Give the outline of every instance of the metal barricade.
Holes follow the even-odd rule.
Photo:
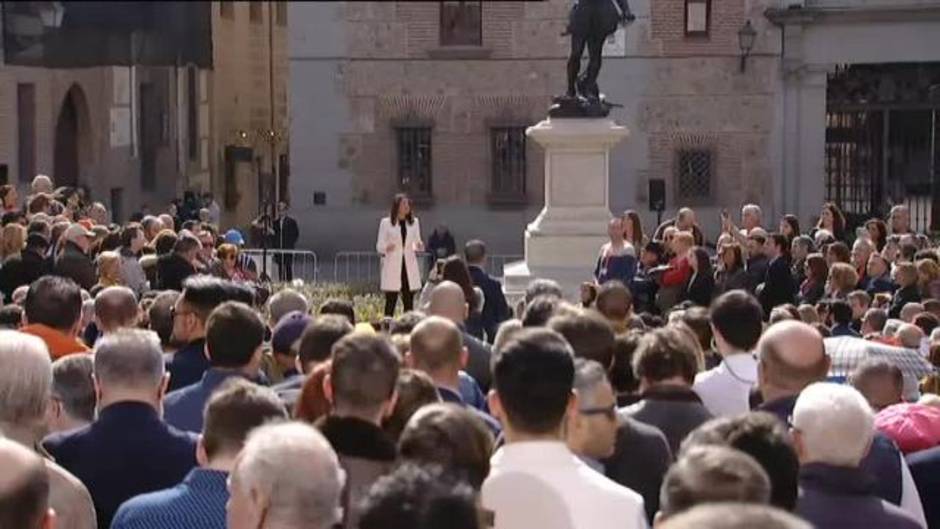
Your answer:
[[[363,252],[349,251],[335,253],[333,267],[333,279],[335,283],[351,284],[379,285],[381,257],[377,252]]]
[[[275,282],[287,282],[296,279],[301,279],[306,282],[310,283],[318,281],[319,275],[318,257],[315,252],[306,250],[267,249],[267,274]],[[264,261],[265,250],[259,249],[247,249],[242,251],[249,255],[255,262],[259,274],[264,268]]]

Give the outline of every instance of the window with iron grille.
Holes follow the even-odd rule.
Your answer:
[[[493,127],[490,134],[491,138],[492,171],[491,192],[494,196],[511,197],[523,197],[525,193],[526,169],[526,142],[525,127],[518,126],[510,127]]]
[[[255,23],[259,23],[263,21],[262,2],[258,1],[249,1],[249,18],[251,22]]]
[[[404,126],[395,128],[396,136],[398,171],[398,178],[400,187],[412,195],[420,197],[430,197],[432,189],[431,158],[431,128],[420,126]]]
[[[710,149],[682,149],[678,151],[677,160],[676,191],[676,200],[699,202],[711,198],[712,190],[713,154]]]
[[[440,46],[482,46],[482,1],[443,1],[440,7]]]

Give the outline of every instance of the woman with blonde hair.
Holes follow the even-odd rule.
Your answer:
[[[30,277],[20,254],[25,246],[26,236],[26,229],[20,223],[9,223],[0,230],[0,260],[2,260],[2,268],[0,268],[0,288],[5,302],[10,302],[13,292],[18,286],[27,285]]]
[[[826,290],[831,298],[845,300],[850,292],[854,291],[858,283],[858,273],[851,264],[839,262],[836,262],[830,267]]]
[[[238,261],[239,251],[238,247],[233,244],[225,243],[218,247],[216,254],[217,254],[218,264],[214,267],[213,271],[215,275],[221,278],[237,282],[243,282],[249,280],[241,268],[237,265]]]
[[[121,268],[122,263],[120,254],[115,251],[104,251],[99,254],[97,258],[98,282],[89,292],[94,297],[99,291],[111,286],[115,286],[124,285],[122,277]]]
[[[932,259],[927,258],[916,261],[916,266],[918,274],[918,287],[923,298],[940,298],[940,265]]]

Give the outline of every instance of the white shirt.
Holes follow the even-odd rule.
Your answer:
[[[481,493],[483,507],[494,514],[494,528],[500,529],[647,529],[647,524],[642,497],[635,492],[612,481],[583,463],[560,441],[509,443],[498,450],[491,460],[491,472],[483,485]]]
[[[712,369],[698,374],[695,379],[693,389],[699,396],[710,413],[716,417],[726,417],[735,416],[750,411],[749,398],[751,390],[757,385],[757,361],[751,353],[739,353],[730,355],[724,358],[720,365]]]

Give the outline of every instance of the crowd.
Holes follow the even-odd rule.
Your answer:
[[[593,275],[576,302],[565,301],[560,284],[544,279],[533,281],[518,304],[508,303],[498,280],[485,273],[486,244],[469,240],[458,257],[452,235],[436,229],[439,259],[425,282],[414,260],[424,248],[417,217],[406,196],[397,196],[378,233],[387,316],[382,321],[358,321],[354,301],[336,298],[314,307],[301,291],[267,283],[241,248],[245,241],[237,230],[220,231],[211,218],[177,218],[179,210],[112,226],[105,208],[37,176],[22,206],[14,188],[0,188],[4,212],[0,234],[0,433],[0,527],[90,529],[333,529],[530,529],[940,528],[940,276],[939,255],[927,238],[912,232],[908,210],[895,206],[887,223],[874,218],[853,233],[836,206],[826,203],[816,227],[804,234],[794,216],[784,216],[775,232],[766,231],[759,206],[744,206],[739,227],[726,212],[713,249],[688,208],[647,235],[634,211],[612,220]]]

